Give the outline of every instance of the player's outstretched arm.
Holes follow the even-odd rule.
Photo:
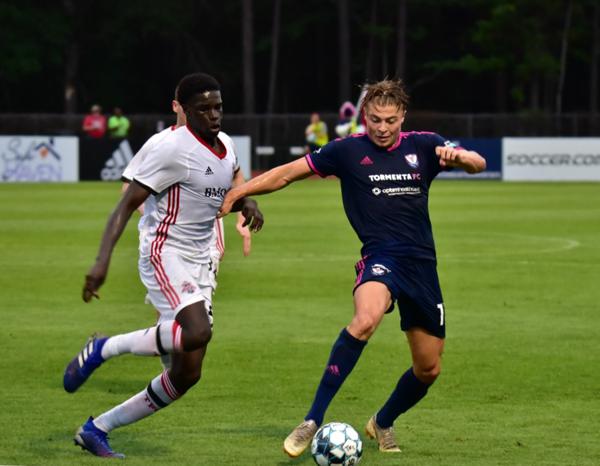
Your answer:
[[[439,158],[440,165],[443,167],[453,167],[460,168],[471,174],[478,173],[484,171],[486,167],[486,162],[484,158],[475,151],[470,151],[460,148],[456,148],[449,146],[437,146],[435,149],[436,154]]]
[[[111,256],[115,245],[122,233],[131,215],[146,199],[150,194],[148,190],[136,182],[133,181],[121,199],[116,208],[109,218],[103,234],[98,255],[95,263],[86,276],[83,291],[83,300],[88,303],[93,297],[100,298],[97,292],[103,283],[107,274]]]
[[[265,194],[276,191],[285,187],[291,183],[305,178],[309,176],[313,173],[310,168],[304,157],[272,169],[259,176],[252,179],[240,186],[232,188],[227,194],[219,212],[219,217],[223,217],[232,211],[232,208],[237,201],[247,196],[258,194]]]

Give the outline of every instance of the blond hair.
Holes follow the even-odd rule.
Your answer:
[[[360,108],[360,112],[362,113],[369,103],[373,103],[380,106],[394,105],[401,109],[406,110],[409,101],[409,97],[406,91],[403,81],[400,79],[395,80],[385,79],[384,80],[370,84],[365,85],[366,92],[362,101]]]

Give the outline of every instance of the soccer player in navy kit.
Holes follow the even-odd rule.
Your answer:
[[[436,269],[436,256],[428,208],[428,193],[431,182],[440,171],[447,168],[460,168],[471,174],[485,170],[485,159],[475,152],[456,147],[437,134],[426,132],[400,132],[409,99],[400,80],[385,80],[368,86],[361,108],[367,132],[334,141],[296,161],[275,168],[229,191],[220,212],[221,216],[228,213],[232,204],[244,196],[269,193],[313,174],[322,176],[335,175],[340,179],[344,209],[351,224],[363,244],[361,252],[362,258],[356,265],[357,277],[354,289],[354,316],[349,325],[343,329],[334,344],[312,405],[303,422],[295,428],[284,441],[284,452],[293,457],[299,456],[306,448],[323,420],[326,409],[358,360],[363,349],[386,313],[391,312],[396,301],[400,310],[402,330],[406,333],[412,357],[412,366],[405,371],[382,408],[369,419],[366,428],[368,436],[378,441],[380,452],[400,452],[392,429],[395,419],[422,399],[439,374],[445,335],[445,310]]]

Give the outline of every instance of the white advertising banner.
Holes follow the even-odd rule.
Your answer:
[[[79,141],[77,137],[67,136],[0,136],[0,181],[5,182],[74,182],[79,180]]]
[[[503,138],[502,161],[503,180],[512,181],[600,181],[600,138],[568,138]]]

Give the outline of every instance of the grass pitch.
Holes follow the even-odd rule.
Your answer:
[[[421,403],[397,420],[396,429],[402,455],[381,455],[366,437],[362,465],[597,465],[600,461],[600,349],[599,336],[600,322],[600,186],[596,184],[512,184],[484,181],[435,181],[429,203],[439,256],[439,272],[447,310],[447,342],[442,376]],[[308,409],[334,339],[352,315],[351,291],[359,245],[345,218],[336,181],[308,180],[259,200],[267,221],[263,231],[254,237],[252,256],[244,259],[231,217],[227,218],[227,249],[215,301],[215,331],[200,384],[174,405],[145,420],[112,433],[112,447],[127,454],[126,465],[311,465],[309,453],[291,461],[281,452],[282,441]],[[155,313],[143,303],[144,290],[137,277],[137,221],[132,221],[116,249],[101,300],[85,305],[80,297],[83,278],[95,256],[104,224],[120,193],[118,184],[83,183],[51,185],[0,184],[0,306],[3,318],[0,327],[0,400],[0,464],[39,465],[88,465],[105,463],[72,445],[72,433],[90,414],[97,415],[142,389],[161,370],[158,359],[125,356],[108,361],[75,395],[62,390],[62,370],[93,331],[116,334],[152,325]],[[396,313],[386,317],[328,411],[326,421],[346,421],[363,433],[364,424],[383,402],[411,361]]]

